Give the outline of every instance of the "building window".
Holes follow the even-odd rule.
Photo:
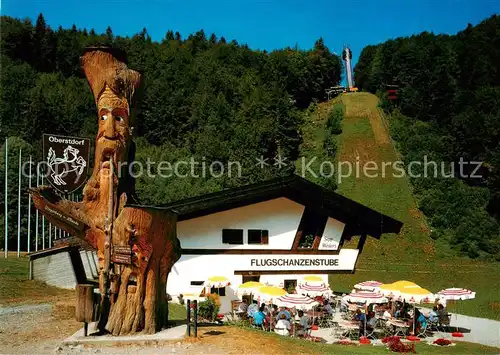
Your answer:
[[[190,284],[192,286],[202,286],[204,283],[204,281],[191,281]]]
[[[220,296],[226,296],[226,287],[221,287],[219,288],[215,287],[211,287],[210,293],[212,294],[216,294]]]
[[[313,210],[306,208],[300,223],[299,228],[299,232],[301,235],[298,245],[296,247],[305,249],[309,249],[313,248],[316,237],[322,235],[326,225],[327,220],[326,216],[319,215]]]
[[[269,242],[269,234],[268,230],[249,229],[248,232],[248,244],[268,244]]]
[[[249,281],[259,282],[260,280],[260,275],[251,276],[249,275],[243,275],[242,278],[242,283],[251,282]]]
[[[284,289],[289,293],[295,293],[295,291],[297,284],[297,280],[295,279],[291,279],[293,280],[284,280]]]
[[[243,244],[243,230],[241,229],[223,229],[222,232],[222,243],[229,244]]]

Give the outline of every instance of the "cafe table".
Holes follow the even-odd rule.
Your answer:
[[[407,332],[409,327],[408,323],[401,320],[396,319],[392,318],[387,320],[387,324],[393,326],[394,330],[394,335],[397,336],[402,336],[406,335]]]

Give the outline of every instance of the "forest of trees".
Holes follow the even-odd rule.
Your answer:
[[[383,105],[390,113],[391,134],[406,162],[423,160],[425,155],[429,160],[448,162],[446,171],[456,178],[416,178],[411,180],[422,210],[432,225],[432,238],[444,240],[460,252],[473,257],[493,257],[500,261],[500,28],[500,17],[495,15],[475,26],[470,25],[456,35],[437,35],[426,32],[414,36],[394,39],[378,45],[364,47],[355,69],[355,79],[358,87],[366,91],[377,92],[384,98],[384,84],[398,84],[398,101],[394,107],[385,100]],[[459,160],[467,161],[484,162],[481,172],[482,179],[463,177],[473,172],[466,168],[460,177]],[[451,163],[455,163],[455,172],[451,173]]]
[[[151,162],[188,160],[192,157],[197,161],[241,162],[242,176],[231,176],[191,178],[155,178],[141,177],[137,179],[137,191],[142,203],[157,204],[254,182],[289,173],[294,170],[294,163],[280,169],[271,163],[279,154],[290,163],[297,159],[301,137],[300,127],[304,118],[303,111],[313,103],[325,100],[325,89],[340,83],[342,66],[340,58],[329,51],[320,37],[311,50],[287,48],[270,52],[251,50],[245,45],[199,31],[183,39],[180,34],[167,31],[162,42],[153,42],[145,29],[131,38],[115,36],[110,28],[102,35],[90,29],[50,29],[41,14],[35,22],[2,16],[1,46],[0,145],[9,137],[9,240],[15,245],[17,229],[17,163],[19,148],[23,149],[23,162],[32,154],[34,161],[41,161],[41,134],[48,133],[89,137],[93,143],[97,127],[97,115],[91,92],[80,68],[79,59],[85,47],[106,45],[121,49],[126,53],[129,66],[145,74],[145,90],[135,128],[137,150],[136,159],[145,163],[149,158]],[[264,169],[255,169],[256,159],[261,156],[268,158],[271,164]],[[27,215],[27,198],[25,193],[22,200],[23,217]],[[4,148],[0,160],[0,176],[4,176]],[[4,201],[4,192],[1,188],[0,201]],[[23,189],[29,182],[23,179]],[[0,212],[5,214],[3,203]]]

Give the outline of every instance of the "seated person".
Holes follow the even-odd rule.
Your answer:
[[[297,333],[298,334],[302,333],[303,334],[308,331],[311,327],[309,324],[309,316],[305,314],[304,313],[302,310],[299,310],[297,315],[299,323],[297,326],[298,331],[299,330]]]
[[[286,315],[283,313],[278,321],[274,329],[275,333],[280,334],[278,335],[288,336],[290,333],[291,326],[289,321],[286,319]]]
[[[439,324],[444,325],[450,325],[450,320],[448,316],[448,313],[442,304],[438,304],[437,309],[438,309],[437,312]]]
[[[345,294],[343,294],[341,299],[340,306],[340,311],[343,312],[347,312],[349,308],[349,304],[347,300],[344,299]]]
[[[432,311],[429,312],[427,317],[428,317],[429,322],[435,323],[438,322],[437,306],[434,306]]]
[[[382,318],[385,319],[389,319],[393,317],[392,312],[391,314],[392,307],[389,305],[388,305],[383,309]]]
[[[247,311],[247,316],[250,318],[252,318],[255,312],[256,313],[258,311],[259,307],[257,303],[257,302],[254,301],[251,305],[248,306]]]
[[[268,315],[270,311],[268,307],[265,303],[262,303],[261,305],[261,309],[263,309],[263,313],[266,315]]]
[[[254,313],[253,318],[253,324],[257,326],[260,326],[264,325],[265,318],[265,314],[263,312],[264,310],[262,306],[258,311]]]
[[[417,333],[421,331],[420,330],[425,328],[427,323],[427,321],[424,316],[417,307],[416,309],[415,307],[415,313],[414,317],[415,321],[415,329]]]
[[[359,330],[360,334],[365,334],[364,329],[365,331],[366,315],[363,313],[362,313],[360,309],[357,309],[355,315],[353,319],[355,321],[359,321]]]
[[[248,305],[246,299],[243,299],[241,303],[239,304],[238,308],[238,312],[245,313],[246,313],[248,309]]]
[[[327,300],[325,300],[323,308],[323,311],[328,313],[329,315],[333,315],[334,311],[333,309]]]
[[[291,314],[286,308],[282,307],[281,307],[279,312],[278,313],[276,317],[276,321],[277,320],[281,319],[281,315],[285,315],[285,318],[288,320],[292,319],[291,318]]]
[[[395,313],[395,317],[398,318],[403,319],[407,319],[411,318],[409,314],[409,306],[410,305],[406,304],[405,305],[398,309]]]
[[[371,311],[368,315],[368,320],[366,323],[366,329],[370,331],[373,331],[375,328],[377,323],[377,319],[375,315],[375,312]]]

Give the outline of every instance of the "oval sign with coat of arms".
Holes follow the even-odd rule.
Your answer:
[[[87,179],[89,166],[90,140],[87,138],[62,136],[63,135],[43,134],[43,151],[44,159],[43,164],[45,177],[54,188],[65,194],[72,193],[83,185]]]

